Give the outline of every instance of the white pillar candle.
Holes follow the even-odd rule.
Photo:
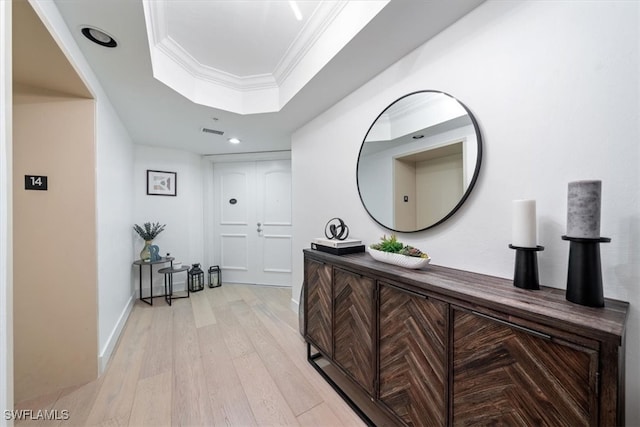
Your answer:
[[[601,193],[601,181],[594,180],[588,181],[577,181],[568,183],[567,235],[568,237],[581,238],[600,238]]]
[[[513,204],[512,245],[518,247],[535,248],[537,244],[536,203],[536,200],[514,200]]]

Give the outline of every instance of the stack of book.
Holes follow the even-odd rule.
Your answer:
[[[350,239],[340,240],[321,238],[314,238],[311,244],[311,248],[317,250],[337,255],[341,255],[361,252],[365,252],[365,247],[360,239]]]

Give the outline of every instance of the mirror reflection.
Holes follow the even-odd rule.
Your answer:
[[[480,135],[476,121],[466,107],[450,95],[436,91],[421,91],[404,96],[393,103],[380,114],[371,126],[365,138],[360,151],[357,170],[358,189],[364,206],[373,219],[385,227],[394,231],[409,232],[422,230],[435,226],[450,217],[462,204],[472,189],[480,168],[482,147]]]

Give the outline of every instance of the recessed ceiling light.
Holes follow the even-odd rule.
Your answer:
[[[411,136],[413,137],[411,138],[418,140],[416,139],[420,139],[424,138],[424,135],[420,134],[418,135]]]
[[[84,27],[80,30],[84,36],[93,42],[102,46],[107,47],[113,48],[117,46],[115,39],[103,31],[92,27]]]
[[[231,138],[229,138],[228,141],[233,144],[239,144],[241,142],[240,139],[233,137]]]

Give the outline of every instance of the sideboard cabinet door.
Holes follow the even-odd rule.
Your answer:
[[[389,284],[381,283],[380,290],[379,325],[379,399],[407,426],[443,426],[447,424],[447,368],[446,361],[448,304],[417,294],[413,294]]]
[[[598,351],[555,339],[485,315],[454,309],[453,324],[453,425],[568,426],[594,426],[598,424],[597,395]]]
[[[374,383],[375,377],[374,362],[374,332],[375,322],[374,311],[375,303],[374,299],[375,281],[359,274],[334,267],[334,361],[371,396],[374,396]]]
[[[306,295],[305,300],[306,310],[306,320],[305,324],[306,332],[306,337],[320,350],[330,357],[332,357],[332,266],[326,264],[305,258],[305,277]]]

